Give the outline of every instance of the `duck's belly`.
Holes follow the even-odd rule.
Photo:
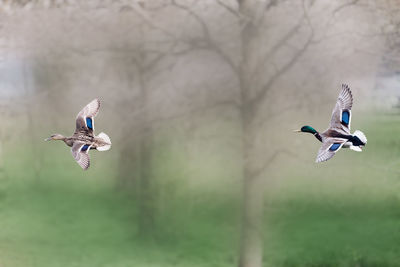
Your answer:
[[[353,144],[351,141],[347,141],[343,146],[343,148],[348,148],[354,145]]]

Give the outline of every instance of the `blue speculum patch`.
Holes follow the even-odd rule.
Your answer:
[[[347,110],[346,110],[342,112],[342,122],[347,125],[349,124],[350,114],[351,113]]]
[[[334,143],[334,145],[333,143],[329,149],[331,151],[335,151],[339,148],[341,144],[339,143]]]
[[[87,116],[86,121],[87,126],[89,129],[93,129],[92,119],[88,117]]]
[[[89,146],[90,145],[84,145],[81,150],[82,151],[84,151],[88,150]]]

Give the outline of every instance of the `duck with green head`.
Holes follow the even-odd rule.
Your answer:
[[[300,130],[296,130],[296,132],[301,132],[313,134],[322,144],[322,145],[318,152],[316,162],[322,162],[330,159],[342,148],[349,148],[360,153],[367,142],[367,138],[361,131],[357,130],[352,134],[350,133],[351,115],[351,110],[353,102],[353,97],[350,89],[348,85],[344,84],[343,83],[342,88],[332,114],[331,121],[328,129],[324,132],[320,133],[311,126],[303,126]]]

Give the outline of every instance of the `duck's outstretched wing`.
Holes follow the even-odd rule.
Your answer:
[[[89,155],[90,145],[88,145],[82,142],[75,142],[72,147],[71,150],[72,155],[79,165],[85,170],[86,170],[89,168],[90,164],[90,159]]]
[[[322,145],[318,152],[318,154],[316,160],[317,163],[321,162],[326,161],[332,158],[335,154],[344,144],[347,140],[346,139],[338,138],[325,138]]]
[[[94,99],[94,100],[84,107],[78,114],[76,118],[76,129],[75,133],[83,132],[90,136],[94,136],[94,118],[97,114],[99,110],[100,106],[100,102],[98,99]]]
[[[350,89],[348,85],[344,84],[343,83],[342,88],[342,89],[340,93],[336,104],[333,110],[332,115],[330,126],[330,128],[341,129],[348,133],[350,133],[351,116],[351,110],[353,102],[353,97]]]

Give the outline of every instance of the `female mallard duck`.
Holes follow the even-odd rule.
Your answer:
[[[318,152],[316,162],[322,162],[331,159],[340,148],[349,148],[355,151],[361,152],[363,146],[365,146],[367,142],[367,138],[361,131],[357,130],[352,134],[350,133],[351,115],[351,110],[353,102],[353,97],[350,89],[347,84],[343,84],[336,105],[333,110],[332,116],[329,128],[322,133],[320,133],[310,126],[304,126],[295,132],[304,132],[313,134],[322,144],[322,145]]]
[[[100,106],[100,101],[97,99],[95,99],[82,109],[78,114],[76,118],[76,129],[74,134],[70,137],[65,137],[60,134],[54,134],[49,137],[44,141],[57,140],[61,140],[65,142],[68,146],[72,147],[71,151],[74,158],[81,167],[85,170],[89,169],[90,164],[89,149],[96,149],[99,151],[108,151],[111,147],[111,142],[109,137],[105,133],[101,133],[97,136],[94,135],[94,118],[97,114],[99,110]]]

